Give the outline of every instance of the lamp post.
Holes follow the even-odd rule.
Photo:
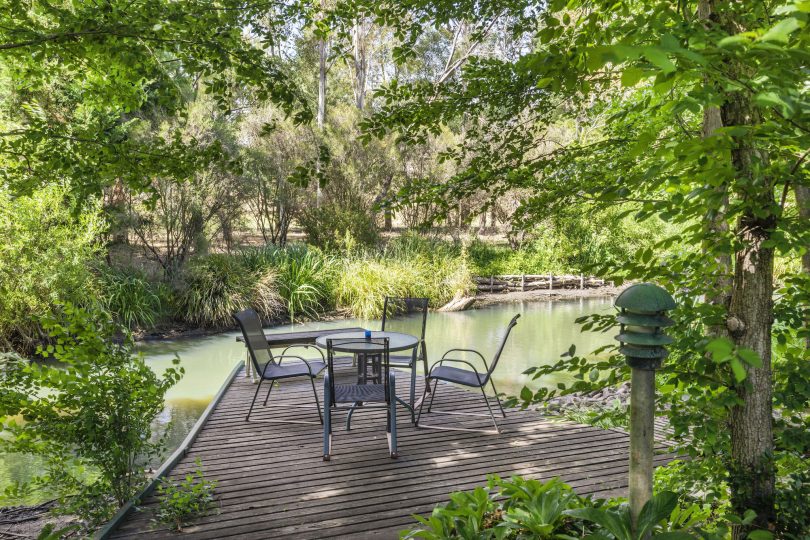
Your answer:
[[[619,350],[625,357],[631,369],[630,432],[629,498],[632,522],[634,531],[641,509],[652,496],[655,395],[655,370],[660,368],[668,352],[665,346],[674,340],[663,333],[661,329],[674,325],[673,321],[666,316],[666,312],[676,307],[674,300],[664,289],[648,282],[627,287],[615,300],[615,307],[622,309],[617,319],[621,326],[620,333],[614,338],[622,344]]]

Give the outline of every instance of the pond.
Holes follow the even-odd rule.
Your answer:
[[[521,373],[528,367],[553,363],[574,343],[579,353],[586,353],[612,341],[613,333],[601,334],[581,331],[574,320],[582,315],[611,310],[612,298],[579,298],[564,300],[504,303],[462,312],[429,314],[426,332],[429,364],[438,359],[449,348],[457,347],[477,349],[489,360],[496,350],[506,326],[513,315],[520,312],[521,317],[509,340],[493,378],[500,392],[516,395],[524,385],[554,387],[564,376],[534,381]],[[177,355],[185,369],[185,376],[167,395],[166,408],[157,421],[160,426],[169,429],[168,445],[170,450],[179,445],[227,377],[236,363],[244,359],[245,351],[243,345],[235,341],[236,331],[211,336],[142,343],[138,347],[154,370],[163,371]],[[0,455],[0,492],[15,481],[24,481],[36,474],[37,462],[25,456]],[[268,332],[360,326],[375,329],[379,328],[379,321],[347,320],[308,323],[275,327]],[[415,326],[411,333],[418,333],[418,321],[408,321]]]

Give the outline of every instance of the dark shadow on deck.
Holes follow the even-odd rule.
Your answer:
[[[111,538],[156,538],[177,537],[200,539],[229,538],[293,538],[299,540],[319,538],[397,538],[398,531],[416,522],[411,514],[429,514],[435,505],[446,501],[448,493],[485,484],[487,474],[518,475],[541,479],[559,476],[579,493],[602,497],[626,494],[629,440],[627,434],[547,418],[530,411],[508,411],[500,436],[466,432],[440,431],[414,428],[404,407],[399,407],[399,460],[388,458],[383,409],[355,412],[351,432],[344,431],[345,412],[334,414],[333,460],[322,462],[322,432],[314,408],[284,408],[284,404],[313,405],[311,387],[307,381],[290,381],[273,390],[268,408],[262,407],[260,397],[249,424],[243,419],[256,387],[240,373],[206,422],[189,452],[169,474],[176,479],[195,469],[195,459],[201,459],[206,477],[219,482],[216,491],[220,513],[201,518],[180,535],[152,523],[153,496],[146,499],[140,509],[129,514]],[[481,395],[441,384],[433,408],[486,412]],[[470,417],[462,426],[490,429],[489,418]],[[262,419],[314,420],[314,425],[261,423]],[[429,416],[430,423],[457,422],[459,417]],[[406,394],[407,375],[399,376],[397,387],[400,394]],[[661,453],[655,463],[663,464],[672,457]],[[347,367],[340,373],[349,379],[354,371]],[[317,380],[318,392],[322,394],[322,379]]]

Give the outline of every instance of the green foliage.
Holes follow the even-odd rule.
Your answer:
[[[198,258],[190,263],[184,273],[183,284],[177,293],[177,315],[190,324],[211,327],[227,328],[233,325],[233,314],[247,308],[254,308],[262,318],[271,319],[281,314],[282,304],[278,294],[275,271],[271,269],[253,270],[243,265],[238,257],[222,254],[216,254]]]
[[[338,306],[347,308],[357,317],[369,319],[381,316],[385,296],[429,297],[432,307],[440,307],[458,294],[469,294],[473,289],[472,277],[465,257],[460,254],[457,248],[440,242],[432,242],[413,235],[408,235],[390,243],[381,253],[366,253],[348,257],[344,260],[335,289],[335,295]]]
[[[415,516],[421,525],[400,534],[401,538],[422,538],[432,540],[456,538],[475,539],[562,539],[581,538],[628,540],[637,540],[649,536],[663,540],[686,540],[698,537],[715,538],[699,528],[703,516],[695,505],[682,509],[677,506],[678,498],[674,493],[665,492],[657,495],[643,507],[639,520],[639,529],[635,534],[631,533],[629,507],[620,501],[597,501],[577,496],[570,487],[556,478],[546,482],[516,477],[506,480],[491,475],[487,488],[478,487],[474,491],[452,493],[448,504],[436,507],[429,518]]]
[[[171,297],[169,288],[161,283],[153,283],[144,273],[133,268],[116,269],[103,265],[98,271],[98,279],[100,288],[98,302],[102,308],[111,314],[117,323],[129,329],[149,329],[154,327],[167,313],[170,308]]]
[[[777,515],[777,524],[778,530],[785,538],[793,540],[810,540],[810,469],[805,459],[800,464],[800,469],[780,479],[777,485],[776,497]]]
[[[0,180],[22,192],[51,182],[66,183],[72,191],[84,197],[101,193],[102,188],[118,180],[138,191],[148,190],[149,180],[156,177],[184,180],[222,158],[218,146],[173,132],[167,136],[135,136],[146,115],[156,110],[179,114],[185,101],[196,92],[197,81],[204,79],[205,92],[212,95],[224,111],[230,107],[235,93],[234,79],[249,88],[256,100],[271,101],[298,123],[312,118],[304,97],[276,59],[263,49],[281,38],[283,27],[260,6],[227,0],[214,10],[207,1],[192,0],[181,5],[165,0],[152,0],[141,3],[114,0],[102,11],[94,2],[78,1],[58,10],[46,2],[7,1],[0,11],[0,72],[9,79],[2,93],[4,102],[0,140]],[[291,5],[285,15],[306,20],[308,12]],[[249,24],[253,40],[245,39],[242,30]]]
[[[107,319],[67,304],[58,318],[42,320],[54,344],[40,350],[44,362],[13,363],[4,372],[4,391],[0,397],[0,416],[3,428],[10,436],[0,441],[4,451],[33,454],[45,460],[43,474],[33,482],[45,486],[61,496],[62,511],[77,514],[92,527],[108,519],[119,506],[129,500],[145,482],[144,461],[162,449],[161,441],[152,438],[152,422],[163,409],[165,393],[183,376],[182,368],[171,367],[159,376],[148,367],[140,356],[133,356],[130,342],[118,343],[113,341],[120,330]]]
[[[68,538],[81,529],[80,525],[76,524],[71,525],[58,529],[57,530],[55,525],[51,523],[47,523],[37,536],[37,540],[61,540],[64,538]]]
[[[245,265],[252,270],[259,271],[271,269],[276,273],[276,284],[280,296],[284,303],[290,320],[295,321],[297,317],[317,318],[319,314],[333,305],[332,288],[335,280],[336,266],[335,260],[316,249],[309,248],[303,244],[291,244],[284,248],[273,246],[242,251],[240,256]]]
[[[159,504],[155,512],[155,516],[159,522],[169,525],[179,533],[193,518],[204,515],[211,510],[215,504],[214,491],[218,482],[205,479],[201,461],[197,458],[195,472],[186,475],[178,484],[167,478],[162,478],[157,488],[157,493]]]
[[[83,306],[93,301],[91,274],[88,265],[97,258],[100,252],[99,237],[103,231],[103,223],[97,207],[92,205],[85,208],[77,216],[72,213],[72,202],[63,189],[52,187],[35,192],[28,196],[13,197],[6,188],[0,187],[0,293],[0,346],[31,352],[42,337],[41,328],[36,318],[53,313],[54,306],[62,302],[72,302]]]

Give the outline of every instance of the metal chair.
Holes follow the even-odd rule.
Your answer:
[[[417,323],[418,327],[419,344],[411,355],[391,355],[391,367],[411,370],[410,389],[410,406],[415,407],[416,379],[416,369],[418,362],[422,361],[425,376],[428,372],[427,357],[425,337],[427,315],[429,304],[429,298],[386,297],[384,305],[382,320],[382,331],[401,331],[407,333],[413,333]]]
[[[314,382],[318,374],[326,368],[325,360],[307,360],[297,355],[289,355],[285,353],[290,349],[300,345],[295,345],[286,348],[283,354],[274,357],[269,347],[263,331],[260,318],[254,310],[248,309],[233,315],[241,329],[255,373],[259,376],[259,381],[245,421],[250,421],[250,416],[263,382],[269,381],[269,388],[262,406],[266,406],[275,382],[279,380],[300,377],[308,377],[311,382],[320,424],[324,424],[320,405]],[[300,423],[311,424],[312,422],[288,420],[290,421],[261,420],[265,422],[276,423]],[[301,362],[281,364],[284,359],[294,359]],[[311,348],[308,344],[299,347]],[[320,354],[323,359],[323,353],[317,349]]]
[[[501,433],[485,391],[486,384],[491,384],[496,399],[502,416],[506,417],[496,390],[492,376],[508,338],[520,315],[516,314],[508,325],[499,347],[492,360],[491,365],[487,366],[486,360],[480,352],[470,349],[450,349],[429,370],[425,389],[416,422],[417,427],[462,431],[473,431],[478,432],[483,430],[420,424],[422,409],[431,379],[435,382],[427,412],[430,413],[437,389],[439,380],[470,387],[480,389],[495,428],[495,433]],[[483,362],[486,372],[482,375],[470,361],[454,358],[448,358],[447,355],[456,352],[475,353]],[[432,411],[437,414],[486,417],[488,415],[472,413],[441,411]],[[447,363],[460,363],[469,366],[471,370],[443,365]]]
[[[332,433],[332,409],[343,408],[353,413],[358,403],[363,403],[362,411],[372,408],[385,408],[387,412],[387,436],[390,458],[398,458],[397,449],[396,408],[395,376],[390,370],[389,339],[352,339],[327,339],[327,372],[324,378],[324,417],[323,461],[329,461],[331,457]],[[380,366],[381,383],[361,384],[337,384],[334,376],[335,354],[335,347],[348,346],[353,344],[363,345],[366,350],[362,355]],[[340,407],[340,404],[351,404],[347,407]],[[381,406],[368,405],[375,403],[385,405]]]

